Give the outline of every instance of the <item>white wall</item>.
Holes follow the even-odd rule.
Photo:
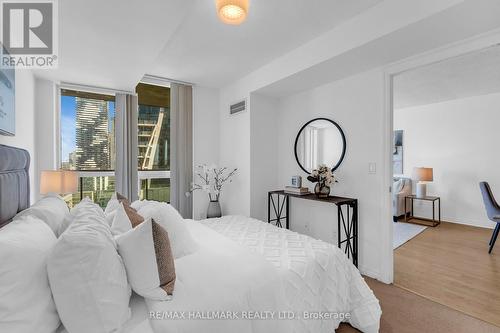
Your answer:
[[[484,180],[489,182],[495,194],[500,198],[500,155],[499,151],[500,133],[498,127],[500,123],[500,93],[396,110],[394,116],[394,128],[404,130],[403,172],[410,177],[414,166],[426,166],[434,168],[434,181],[428,185],[428,194],[440,196],[442,201],[442,219],[446,221],[491,228],[495,225],[487,219],[478,183]],[[418,203],[415,208],[415,215],[431,217],[432,208],[428,204]]]
[[[233,88],[221,89],[219,115],[219,140],[220,154],[219,165],[231,168],[237,168],[238,170],[233,182],[224,189],[221,196],[221,203],[223,214],[227,215],[234,214],[250,215],[250,170],[251,166],[250,159],[250,112],[249,110],[233,115],[229,114],[229,108],[230,104],[246,99],[248,103],[250,100],[249,92],[239,87]]]
[[[194,85],[193,90],[193,163],[196,171],[196,166],[203,164],[207,164],[218,163],[219,159],[219,102],[220,94],[219,90]],[[197,191],[193,193],[193,219],[200,219],[206,218],[206,214],[208,203],[207,195],[203,192]],[[192,179],[196,180],[195,175]]]
[[[278,100],[255,93],[245,94],[246,86],[235,85],[222,90],[220,113],[220,159],[222,164],[240,168],[236,180],[226,192],[222,201],[225,214],[241,214],[266,220],[267,216],[267,193],[269,189],[281,188],[287,184],[290,176],[299,174],[306,177],[296,163],[293,150],[296,134],[303,124],[309,120],[318,117],[330,118],[338,122],[345,132],[347,141],[347,152],[344,162],[337,173],[340,181],[333,189],[333,195],[343,195],[359,199],[360,270],[365,274],[375,277],[381,276],[382,238],[380,231],[382,223],[390,223],[382,218],[383,173],[368,174],[368,163],[374,162],[380,167],[384,158],[382,135],[384,103],[384,76],[382,70],[377,69]],[[336,208],[315,202],[293,200],[291,207],[291,229],[336,244]],[[229,116],[228,105],[242,98],[249,98],[249,111],[233,116]]]
[[[380,225],[387,222],[381,219],[382,209],[380,204],[382,195],[383,173],[368,174],[368,163],[373,162],[380,166],[383,158],[382,131],[383,96],[383,73],[379,70],[367,72],[282,99],[279,107],[278,146],[279,156],[278,171],[280,187],[286,185],[291,175],[302,175],[304,184],[313,189],[312,184],[305,179],[306,175],[296,163],[293,150],[295,138],[302,125],[313,118],[324,117],[336,121],[345,132],[347,144],[346,157],[336,173],[340,181],[332,187],[332,195],[353,197],[359,199],[359,237],[360,269],[363,273],[377,277],[380,273],[380,261],[382,253]],[[337,224],[336,208],[322,203],[292,199],[291,206],[291,229],[331,243],[336,244]]]
[[[33,203],[35,199],[36,188],[35,184],[39,183],[36,171],[37,154],[35,146],[36,141],[35,134],[35,79],[31,70],[16,70],[15,89],[16,131],[15,136],[0,136],[0,144],[8,145],[25,149],[29,151],[31,157],[30,172],[31,203]]]
[[[271,190],[281,189],[283,185],[279,182],[278,171],[278,153],[279,149],[278,145],[278,141],[281,135],[279,123],[278,100],[276,99],[252,93],[250,99],[250,106],[251,110],[250,115],[251,128],[250,137],[250,160],[251,164],[250,175],[250,216],[267,222],[267,193]]]

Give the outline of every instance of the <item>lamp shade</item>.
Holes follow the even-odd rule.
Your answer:
[[[218,16],[222,22],[227,24],[236,25],[241,24],[245,20],[248,13],[249,0],[216,0],[216,8]]]
[[[433,181],[433,168],[419,167],[415,167],[413,171],[413,179],[417,181]]]
[[[78,173],[73,171],[61,170],[47,170],[41,172],[40,187],[40,194],[54,193],[63,194],[76,192],[78,189]]]

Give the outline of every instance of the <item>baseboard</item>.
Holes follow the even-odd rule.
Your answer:
[[[359,269],[360,273],[364,276],[366,276],[374,279],[387,284],[388,283],[384,281],[380,275],[380,273],[360,266]]]

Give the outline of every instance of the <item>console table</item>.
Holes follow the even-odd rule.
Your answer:
[[[324,198],[319,198],[314,194],[300,195],[287,193],[283,190],[277,190],[268,192],[268,223],[275,222],[276,226],[283,227],[281,221],[284,220],[286,228],[289,229],[290,211],[290,198],[294,198],[306,200],[311,200],[335,205],[337,209],[337,222],[338,230],[337,234],[338,246],[340,249],[344,249],[345,254],[351,259],[356,267],[358,266],[358,200],[351,198],[333,196],[329,196]],[[275,217],[271,219],[271,207]]]

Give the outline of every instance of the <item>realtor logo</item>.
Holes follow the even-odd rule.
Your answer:
[[[29,1],[17,0],[0,0],[1,16],[2,20],[1,29],[1,41],[8,54],[3,53],[1,58],[0,67],[48,68],[54,68],[57,64],[57,2],[54,0],[33,0]]]

